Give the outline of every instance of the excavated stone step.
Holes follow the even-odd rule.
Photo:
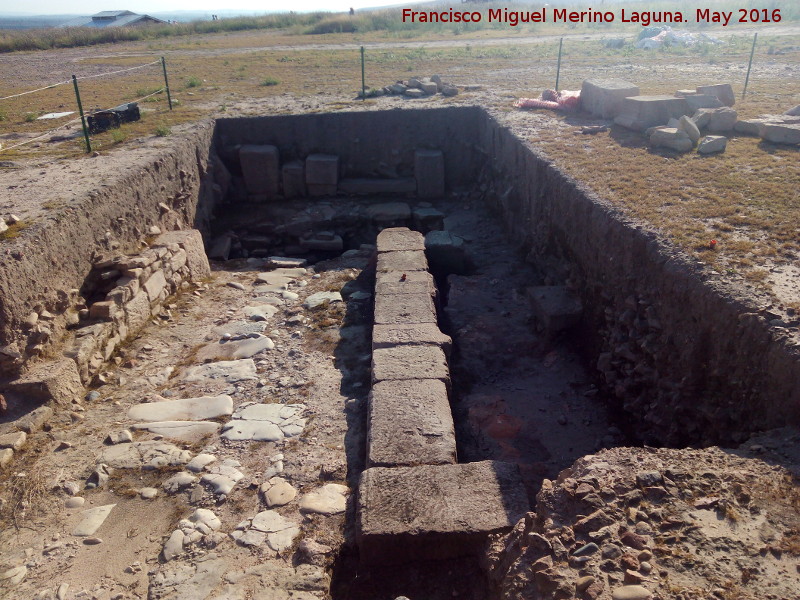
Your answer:
[[[375,385],[370,395],[368,421],[369,425],[367,459],[368,466],[401,466],[443,464],[456,463],[456,443],[454,427],[446,386],[440,380],[411,380],[407,381],[384,381]]]
[[[449,386],[450,380],[449,369],[446,357],[442,349],[436,346],[403,345],[387,348],[379,348],[373,351],[372,367],[373,383],[390,380],[436,379],[442,381]]]
[[[357,543],[362,564],[385,565],[424,560],[438,560],[452,557],[479,554],[489,534],[508,531],[530,508],[517,465],[498,461],[483,461],[474,463],[391,468],[375,467],[364,470],[361,479],[358,497]]]

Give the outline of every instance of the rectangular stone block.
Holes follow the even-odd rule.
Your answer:
[[[377,295],[375,299],[374,324],[404,324],[437,323],[436,309],[429,293],[423,293],[390,295],[382,294]]]
[[[529,510],[529,504],[517,465],[496,461],[484,461],[464,464],[385,468],[376,466],[362,472],[357,501],[357,527],[356,538],[362,563],[368,565],[387,565],[420,560],[437,560],[460,556],[481,554],[489,534],[508,532]]]
[[[112,300],[108,300],[104,301],[99,301],[92,304],[89,308],[89,312],[90,318],[110,321],[114,318],[118,311],[118,307],[116,302]]]
[[[414,178],[396,178],[392,179],[372,178],[352,178],[341,180],[338,185],[339,191],[345,194],[352,195],[370,195],[374,194],[378,195],[389,194],[408,194],[416,191],[416,182]]]
[[[376,275],[376,283],[375,290],[377,295],[412,294],[421,293],[426,293],[435,299],[437,295],[437,291],[433,277],[427,270],[405,272],[397,271],[378,272]]]
[[[373,353],[372,360],[372,377],[374,383],[390,380],[435,379],[441,380],[449,386],[450,380],[448,364],[443,350],[436,346],[417,346],[410,345],[376,349]]]
[[[254,199],[262,201],[274,199],[278,195],[279,189],[279,152],[277,146],[267,145],[245,145],[240,148],[239,157],[246,188],[249,195]]]
[[[639,95],[639,87],[626,81],[615,79],[590,79],[583,81],[580,98],[583,110],[595,116],[607,119],[612,119],[620,114],[623,100],[628,97]]]
[[[425,245],[424,236],[420,233],[416,231],[412,231],[404,227],[397,227],[384,229],[378,234],[376,244],[378,252],[425,250]]]
[[[427,261],[424,251],[414,251],[399,251],[383,252],[378,255],[377,266],[377,271],[381,273],[393,271],[398,271],[405,274],[409,271],[427,271]]]
[[[150,276],[147,281],[143,284],[142,288],[146,293],[151,303],[156,302],[159,298],[160,295],[166,286],[166,280],[163,271],[159,270]]]
[[[454,464],[456,460],[456,444],[454,426],[446,386],[440,380],[412,380],[408,381],[386,381],[375,384],[369,398],[367,466],[403,466],[445,464]]]
[[[186,263],[189,267],[191,279],[196,280],[209,277],[211,272],[201,233],[195,229],[190,229],[186,230],[174,231],[167,232],[159,236],[154,243],[157,245],[165,245],[171,243],[177,243],[186,253]]]
[[[698,86],[696,90],[698,94],[716,96],[723,105],[731,107],[735,104],[735,95],[730,84],[712,84],[714,85]]]
[[[552,335],[570,328],[578,324],[582,315],[582,305],[579,299],[564,286],[534,286],[526,290],[536,317],[542,325],[547,334]]]
[[[372,345],[373,351],[378,348],[387,348],[400,345],[433,345],[442,348],[446,356],[450,355],[452,344],[451,338],[440,331],[436,323],[419,323],[417,324],[377,324],[373,326],[373,336]]]
[[[319,154],[311,154],[306,158],[305,165],[305,179],[306,183],[312,185],[337,186],[339,179],[339,157],[335,155]]]
[[[667,124],[670,118],[678,118],[683,115],[690,115],[692,112],[685,98],[678,98],[670,96],[631,96],[623,99],[620,114],[613,120],[617,124],[638,131],[643,131],[650,127]]]
[[[438,198],[444,196],[445,190],[445,182],[444,159],[443,154],[441,150],[415,150],[414,173],[417,185],[417,196],[420,198]]]
[[[68,405],[74,402],[79,403],[83,402],[84,389],[75,360],[68,358],[63,358],[57,361],[39,363],[21,377],[8,385],[9,390],[16,394],[27,398],[38,404],[52,401],[61,405]]]
[[[148,322],[151,316],[150,301],[146,292],[142,290],[131,299],[124,307],[126,315],[127,323],[130,333],[135,335]]]
[[[283,193],[285,198],[290,199],[306,196],[305,177],[305,170],[303,162],[298,160],[289,162],[283,165],[282,170]]]

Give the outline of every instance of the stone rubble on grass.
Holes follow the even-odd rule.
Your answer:
[[[223,426],[222,438],[233,441],[242,440],[269,441],[276,442],[288,437],[294,437],[302,433],[307,421],[301,416],[306,406],[302,404],[272,404],[242,403],[234,413],[231,420]]]
[[[724,136],[713,136],[709,135],[704,137],[698,146],[697,151],[700,154],[709,154],[723,152],[725,151],[728,139]]]
[[[448,97],[457,95],[459,91],[457,87],[449,83],[443,82],[439,75],[434,75],[430,77],[413,77],[381,88],[373,89],[368,89],[366,93],[366,97],[377,97],[387,95],[402,95],[413,98],[429,97],[440,93],[444,96]],[[359,98],[363,93],[359,92]]]
[[[349,487],[340,484],[329,483],[316,490],[308,493],[301,497],[299,504],[300,509],[302,512],[323,514],[328,516],[344,512],[346,508],[347,496],[349,493]]]

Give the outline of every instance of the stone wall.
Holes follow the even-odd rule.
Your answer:
[[[453,419],[449,399],[450,377],[447,357],[451,340],[437,328],[436,287],[428,269],[423,234],[403,228],[389,228],[378,234],[372,372],[373,387],[369,398],[367,464],[359,485],[357,539],[362,564],[379,565],[479,554],[490,534],[509,530],[528,509],[528,500],[516,465],[491,460],[457,465]]]
[[[745,440],[746,432],[800,422],[800,352],[783,330],[769,325],[770,316],[759,310],[753,299],[746,297],[639,223],[633,222],[557,168],[488,114],[481,123],[478,147],[485,153],[485,180],[491,187],[485,198],[500,212],[512,237],[535,256],[559,256],[566,266],[562,282],[578,292],[586,308],[581,343],[589,359],[597,366],[609,392],[620,400],[633,422],[633,432],[649,443],[671,444],[735,442]]]

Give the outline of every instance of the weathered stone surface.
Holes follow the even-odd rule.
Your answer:
[[[645,588],[639,585],[627,585],[615,589],[612,593],[612,600],[648,600],[652,597],[652,593]]]
[[[283,194],[285,198],[290,199],[306,196],[305,177],[305,170],[304,163],[298,160],[288,162],[282,166],[282,172]]]
[[[407,381],[384,381],[374,385],[369,400],[367,466],[409,466],[423,464],[450,464],[456,462],[456,444],[454,426],[446,386],[440,380],[411,380]]]
[[[20,430],[28,434],[30,434],[43,428],[52,418],[54,413],[52,408],[48,406],[40,406],[17,420],[16,427]]]
[[[89,536],[95,533],[107,518],[116,504],[110,504],[86,510],[81,513],[82,517],[82,521],[78,525],[73,531],[73,536]]]
[[[297,495],[297,490],[287,481],[280,477],[273,477],[267,482],[261,485],[261,489],[265,502],[268,507],[288,505]]]
[[[437,317],[436,310],[431,297],[428,293],[422,292],[420,293],[391,295],[381,294],[376,297],[374,319],[375,324],[404,324],[437,323]]]
[[[407,294],[426,293],[435,298],[437,294],[437,291],[433,277],[427,270],[421,270],[417,271],[394,271],[380,272],[376,273],[376,284],[375,289],[376,295],[387,294],[385,295]]]
[[[14,432],[0,435],[0,448],[10,448],[15,451],[22,449],[26,443],[27,439],[27,434],[23,431]]]
[[[307,297],[303,304],[306,309],[313,309],[325,303],[342,302],[342,297],[339,292],[331,291],[321,291],[323,292],[318,292]]]
[[[248,337],[244,339],[228,341],[224,340],[204,346],[197,352],[197,360],[201,362],[208,360],[213,360],[228,359],[228,360],[249,358],[264,351],[275,349],[275,344],[269,337],[258,334],[253,334],[253,337]]]
[[[762,139],[769,142],[796,145],[800,144],[800,124],[789,124],[768,122],[759,125],[759,134]]]
[[[344,512],[346,508],[346,502],[349,489],[345,485],[329,483],[314,491],[307,493],[299,500],[299,507],[301,511],[326,515],[332,515]]]
[[[690,109],[693,112],[701,108],[716,108],[724,106],[722,102],[714,95],[698,94],[692,94],[684,97]]]
[[[380,273],[396,271],[401,274],[411,271],[427,271],[427,262],[424,251],[393,251],[391,252],[383,252],[378,255],[377,270]]]
[[[345,194],[353,195],[388,194],[407,194],[416,191],[416,181],[412,178],[380,178],[369,179],[365,178],[352,178],[350,179],[343,179],[339,182],[338,187],[339,191]]]
[[[390,348],[378,348],[373,353],[372,365],[373,383],[389,380],[434,379],[442,380],[449,385],[450,377],[446,358],[441,348],[434,346],[398,346]]]
[[[650,144],[654,147],[664,147],[679,152],[685,152],[692,149],[693,144],[688,134],[684,131],[680,129],[667,127],[659,127],[654,130],[650,136]]]
[[[536,317],[540,322],[547,333],[552,335],[570,328],[578,324],[582,315],[582,305],[579,299],[564,286],[534,286],[526,290]]]
[[[75,361],[69,358],[62,358],[61,360],[42,363],[33,368],[20,378],[11,382],[7,385],[10,390],[29,399],[34,403],[39,404],[51,401],[61,405],[68,405],[73,402],[81,402],[85,392]]]
[[[219,423],[206,421],[185,421],[174,420],[170,421],[161,421],[133,424],[132,427],[138,430],[146,430],[158,435],[161,435],[167,438],[185,441],[197,441],[208,435],[213,434],[218,432],[221,426]]]
[[[471,271],[472,265],[466,250],[465,244],[463,239],[446,231],[430,231],[425,236],[426,255],[431,269],[449,274],[457,274],[462,275],[467,274]]]
[[[124,309],[126,316],[128,326],[130,333],[136,333],[148,322],[152,315],[151,310],[149,297],[144,290],[140,290],[130,301],[125,304]]]
[[[724,152],[728,139],[723,136],[705,136],[698,146],[697,151],[701,154],[709,154],[713,153]]]
[[[175,400],[168,400],[139,404],[130,408],[128,412],[128,418],[132,420],[149,421],[196,421],[230,415],[233,413],[233,402],[231,397],[226,395],[208,396]]]
[[[615,79],[586,79],[582,84],[580,97],[583,110],[595,116],[607,119],[612,119],[620,113],[624,97],[639,96],[639,87],[626,81]]]
[[[359,488],[358,505],[357,541],[362,562],[370,564],[391,564],[414,560],[433,560],[480,553],[490,533],[509,531],[528,510],[527,496],[516,465],[493,460],[474,463],[391,468],[373,467],[363,471]]]
[[[208,379],[221,379],[231,383],[241,381],[257,379],[257,373],[255,365],[252,359],[242,359],[230,361],[221,361],[188,368],[184,380],[192,382],[199,382]]]
[[[730,84],[713,84],[715,85],[698,86],[696,90],[698,94],[716,96],[720,102],[726,106],[733,106],[735,103],[735,96]]]
[[[739,119],[734,126],[734,131],[738,133],[747,135],[758,136],[760,125],[769,119],[760,118],[755,119]]]
[[[240,148],[239,154],[240,162],[248,194],[258,200],[270,200],[277,196],[279,189],[279,152],[277,147],[269,145],[245,145]]]
[[[376,324],[373,328],[372,349],[385,348],[400,345],[433,345],[441,347],[448,357],[452,347],[452,341],[450,337],[440,331],[436,323],[419,323],[417,324]]]
[[[670,118],[677,118],[691,112],[687,102],[684,98],[677,98],[669,96],[632,96],[624,99],[620,113],[613,121],[618,124],[627,128],[639,131],[643,131],[650,127],[666,124]]]
[[[160,441],[146,441],[117,445],[106,448],[101,452],[97,460],[97,464],[104,464],[114,468],[140,468],[151,469],[169,466],[183,465],[191,461],[191,453],[172,444]]]
[[[706,109],[699,109],[692,118],[699,129],[714,132],[727,132],[733,129],[737,120],[737,112],[733,109],[726,107]]]
[[[0,469],[3,469],[11,463],[13,459],[14,455],[14,450],[11,448],[4,448],[0,450]]]
[[[414,174],[417,185],[417,196],[420,198],[439,198],[445,195],[445,180],[444,157],[441,150],[426,150],[422,149],[415,151],[414,164]]]
[[[194,229],[173,231],[164,233],[157,238],[154,245],[158,246],[176,243],[186,252],[186,263],[189,268],[191,278],[195,280],[204,278],[210,276],[210,268],[204,246],[202,236],[198,230]]]
[[[339,175],[339,157],[334,155],[318,154],[312,154],[307,157],[305,163],[305,178],[309,195],[314,196],[332,195],[336,194]]]
[[[699,140],[701,136],[700,131],[692,120],[692,119],[685,115],[682,115],[678,121],[678,128],[684,131],[689,137],[693,144],[696,144]]]
[[[369,219],[375,223],[380,227],[390,227],[401,226],[409,224],[411,216],[411,209],[408,203],[402,202],[385,202],[368,206],[365,212]]]
[[[378,253],[394,251],[421,251],[425,249],[424,235],[416,231],[412,231],[405,227],[385,228],[378,234],[376,244]]]
[[[415,230],[423,233],[427,233],[431,231],[444,229],[444,213],[436,209],[423,207],[424,208],[414,208],[412,212],[412,223]]]

